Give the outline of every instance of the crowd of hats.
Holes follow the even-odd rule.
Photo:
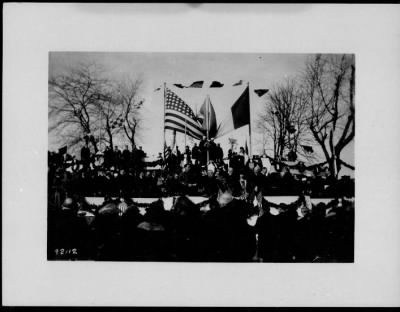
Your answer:
[[[312,204],[306,192],[291,204],[274,204],[256,196],[252,202],[233,198],[227,193],[220,194],[196,205],[187,196],[179,196],[167,201],[157,200],[147,205],[146,209],[139,208],[130,198],[105,198],[101,205],[95,206],[66,197],[59,208],[54,202],[49,202],[48,235],[48,260],[146,261],[239,262],[352,262],[354,255],[354,200],[338,198],[328,203]],[[64,250],[74,250],[74,253],[65,253]]]
[[[168,159],[163,159],[162,155],[150,162],[145,162],[143,157],[133,157],[133,151],[125,150],[118,154],[109,150],[103,155],[106,159],[99,163],[97,154],[90,154],[84,159],[78,160],[66,154],[62,155],[51,153],[49,157],[48,183],[49,197],[58,194],[74,194],[82,196],[102,197],[107,196],[146,197],[162,197],[179,195],[202,196],[212,196],[218,190],[218,186],[222,183],[229,184],[236,196],[247,196],[254,192],[256,187],[266,195],[296,195],[306,188],[310,189],[314,197],[354,196],[354,180],[349,179],[331,180],[326,174],[316,175],[310,175],[308,171],[289,163],[271,161],[271,165],[266,167],[261,157],[255,157],[246,160],[243,153],[229,153],[224,161],[221,157],[212,160],[206,165],[196,160],[190,150],[176,154],[172,154]]]

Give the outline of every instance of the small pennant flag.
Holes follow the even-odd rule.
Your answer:
[[[159,87],[155,89],[154,92],[158,91],[162,88],[160,87]]]
[[[210,88],[219,88],[224,86],[225,85],[217,81],[213,81],[210,86]]]
[[[234,103],[231,107],[230,111],[227,115],[225,119],[219,124],[217,132],[216,138],[220,137],[234,130],[246,125],[250,124],[250,96],[249,89],[247,86],[244,91]]]
[[[238,86],[243,84],[243,80],[239,80],[239,81],[233,84],[233,86]]]
[[[186,87],[181,84],[174,84],[175,87],[180,88],[184,88]]]
[[[124,119],[121,114],[121,116],[117,118],[111,122],[110,127],[112,129],[118,128],[122,128],[122,127],[124,124]]]
[[[203,86],[204,81],[196,81],[194,82],[188,87],[193,88],[202,88]]]
[[[254,92],[260,97],[266,94],[269,90],[270,89],[255,89]]]

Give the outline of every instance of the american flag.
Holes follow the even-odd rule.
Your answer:
[[[204,134],[202,127],[198,122],[195,115],[190,107],[180,98],[173,92],[166,87],[165,102],[165,129],[173,130],[184,133],[186,128],[186,134],[196,139],[201,139]]]

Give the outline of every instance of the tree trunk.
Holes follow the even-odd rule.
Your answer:
[[[136,145],[135,142],[134,138],[133,136],[130,140],[131,144],[132,151],[133,151]]]
[[[112,151],[114,150],[113,141],[113,139],[109,123],[109,119],[107,119],[106,122],[106,131],[109,138],[109,145]]]
[[[336,180],[338,179],[340,170],[342,166],[341,165],[340,157],[333,155],[330,157],[328,162],[329,164],[329,168],[330,174],[332,179]]]
[[[94,137],[92,135],[90,138],[90,140],[89,140],[93,147],[96,154],[98,152],[98,148]]]

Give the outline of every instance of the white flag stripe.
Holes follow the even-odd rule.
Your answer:
[[[184,120],[186,120],[186,124],[189,125],[190,125],[194,128],[198,129],[198,131],[202,132],[202,125],[200,124],[196,121],[184,114],[178,111],[169,109],[166,109],[165,114],[165,118],[168,118],[177,116],[177,119],[181,119],[184,124]],[[176,116],[171,116],[174,115]]]
[[[186,127],[190,129],[195,133],[197,133],[200,137],[203,136],[203,133],[201,125],[197,123],[197,122],[190,118],[186,115],[174,110],[167,109],[166,111],[165,120],[173,120],[185,127],[185,119],[186,121]]]
[[[166,125],[165,128],[167,130],[173,130],[177,132],[183,133],[184,135],[185,131],[185,130],[179,126],[173,125]],[[202,137],[195,134],[194,134],[190,131],[186,131],[186,135],[187,135],[196,139],[200,140],[201,138]]]
[[[183,133],[185,132],[185,128],[184,124],[178,123],[174,120],[165,120],[165,129],[175,130]],[[191,136],[195,138],[200,139],[203,135],[202,133],[194,132],[190,129],[191,128],[186,127],[186,133]]]
[[[175,125],[183,128],[184,130],[185,128],[185,123],[179,119],[171,117],[169,117],[165,119],[165,124],[169,123],[171,125]],[[189,133],[189,131],[191,132],[197,136],[201,137],[203,136],[203,132],[187,124],[186,123],[186,128]]]

